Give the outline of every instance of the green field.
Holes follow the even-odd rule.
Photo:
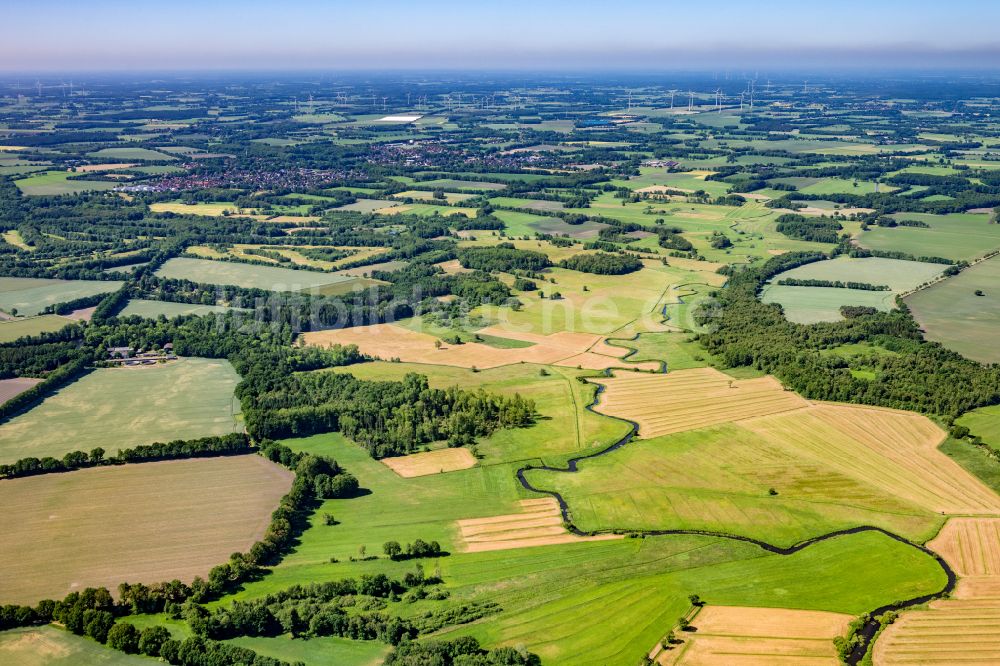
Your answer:
[[[796,323],[809,324],[826,321],[836,321],[842,319],[839,308],[846,305],[872,307],[884,311],[888,311],[895,308],[894,292],[888,291],[872,291],[823,287],[808,287],[773,285],[767,285],[761,293],[761,300],[766,303],[776,303],[782,306],[786,318]]]
[[[595,373],[568,368],[530,364],[509,365],[475,372],[459,367],[408,363],[391,363],[378,361],[339,368],[333,371],[348,373],[365,380],[398,380],[408,373],[419,373],[427,376],[432,387],[445,388],[452,386],[473,390],[478,388],[502,394],[518,394],[535,401],[539,417],[531,427],[498,431],[478,443],[477,448],[487,464],[540,457],[552,464],[557,464],[568,456],[598,449],[628,433],[628,426],[622,422],[584,409],[592,401],[596,386],[579,382],[576,378]]]
[[[154,150],[138,147],[114,147],[102,149],[88,154],[89,157],[102,160],[106,159],[131,161],[135,160],[144,161],[172,161],[178,159],[175,156]]]
[[[689,608],[688,594],[697,594],[708,603],[823,610],[857,614],[886,603],[943,588],[946,576],[930,557],[879,534],[866,533],[823,542],[790,556],[768,555],[757,549],[703,537],[668,537],[640,540],[638,544],[609,546],[601,553],[598,546],[531,549],[546,552],[491,558],[485,562],[450,562],[443,569],[446,579],[451,572],[458,584],[488,586],[492,581],[479,570],[502,569],[507,576],[521,577],[521,584],[504,585],[494,594],[506,611],[493,621],[459,629],[446,635],[472,634],[485,643],[524,644],[549,664],[632,664],[657,642]],[[629,553],[628,565],[620,557]]]
[[[837,178],[823,178],[818,181],[799,188],[799,193],[815,195],[824,195],[841,193],[857,195],[861,196],[875,192],[875,182],[855,181]],[[878,187],[878,192],[891,192],[897,189],[883,184]]]
[[[708,366],[711,355],[686,333],[670,332],[657,332],[655,333],[643,333],[634,339],[609,339],[610,344],[636,350],[633,354],[626,357],[627,362],[662,361],[666,363],[669,371]]]
[[[901,251],[917,256],[938,256],[954,260],[972,259],[1000,246],[1000,225],[990,224],[990,214],[967,214],[935,215],[911,213],[898,213],[892,216],[899,220],[916,220],[928,224],[930,228],[910,227],[873,227],[861,233],[858,243],[865,248],[889,251]]]
[[[34,408],[0,425],[0,462],[11,462],[24,457],[63,456],[67,451],[92,449],[99,446],[112,453],[123,447],[229,433],[241,429],[238,420],[239,404],[232,395],[239,378],[228,361],[186,358],[164,364],[142,367],[98,369],[59,390]]]
[[[507,234],[514,237],[527,236],[532,237],[536,234],[549,234],[557,236],[568,236],[572,238],[588,239],[596,237],[599,230],[607,225],[589,220],[579,225],[571,225],[556,217],[550,217],[517,211],[497,210],[492,214],[505,223]]]
[[[956,420],[956,424],[968,427],[972,435],[977,435],[987,444],[996,450],[1000,450],[1000,405],[992,405],[968,412]]]
[[[99,294],[116,291],[123,285],[121,281],[68,280],[4,277],[0,277],[0,309],[10,313],[16,310],[18,315],[36,315],[48,306]]]
[[[123,310],[119,313],[118,317],[138,316],[149,318],[156,318],[162,315],[169,319],[177,316],[192,315],[202,316],[209,314],[226,312],[231,309],[223,306],[203,305],[139,299],[131,299]]]
[[[252,264],[181,257],[176,257],[167,261],[155,274],[160,277],[189,280],[201,283],[241,286],[276,291],[299,291],[319,288],[340,283],[350,283],[355,280],[353,277],[315,271],[299,270]]]
[[[806,264],[776,275],[761,293],[763,302],[782,304],[786,318],[794,322],[807,324],[825,321],[841,320],[840,307],[846,305],[874,307],[885,312],[895,308],[895,294],[910,290],[938,276],[945,267],[939,264],[879,258],[853,258],[840,256],[834,259]],[[846,282],[851,281],[890,287],[891,291],[873,291],[824,287],[789,286],[777,284],[783,279],[811,279]]]
[[[694,192],[698,190],[702,190],[713,196],[725,195],[732,187],[723,181],[706,181],[703,175],[688,172],[680,173],[669,173],[664,169],[645,167],[640,167],[640,176],[634,176],[622,181],[611,181],[616,186],[620,186],[635,190],[651,186],[658,185]]]
[[[0,343],[10,342],[25,336],[35,336],[47,332],[53,332],[61,329],[73,321],[57,315],[43,315],[34,317],[4,321],[0,321]]]
[[[564,209],[564,205],[560,201],[555,201],[536,199],[505,197],[496,197],[489,200],[492,205],[514,208],[521,208],[528,209],[540,212],[556,212]]]
[[[398,201],[375,199],[370,199],[358,198],[355,202],[341,206],[335,210],[369,213],[382,209],[394,207],[402,205],[402,203]]]
[[[8,666],[150,666],[161,662],[155,659],[128,654],[107,648],[91,639],[79,636],[53,626],[43,626],[17,629],[0,632],[0,662]]]
[[[261,581],[247,585],[235,598],[253,598],[304,580],[319,581],[382,571],[398,577],[413,565],[381,558],[363,562],[348,562],[361,545],[376,554],[385,540],[438,539],[452,555],[423,563],[426,570],[438,567],[454,602],[490,599],[500,604],[503,612],[487,621],[456,628],[445,636],[474,635],[486,644],[523,645],[542,656],[545,664],[590,664],[631,663],[666,632],[689,605],[687,595],[696,593],[713,603],[757,605],[830,610],[856,614],[895,600],[942,587],[943,575],[931,558],[879,534],[860,534],[824,542],[789,557],[770,555],[750,544],[699,536],[684,536],[596,542],[477,553],[455,551],[453,520],[511,513],[514,501],[523,495],[513,478],[514,465],[488,465],[450,473],[404,480],[337,435],[325,435],[285,442],[294,448],[332,455],[355,475],[370,494],[347,500],[328,500],[317,512],[296,550]],[[341,524],[326,527],[319,516],[332,513]],[[404,612],[417,613],[428,607],[419,601]],[[331,565],[331,555],[341,561]]]
[[[23,194],[28,195],[41,196],[71,194],[89,191],[104,191],[117,187],[119,183],[108,181],[86,180],[69,180],[70,176],[77,175],[62,171],[49,171],[43,173],[39,173],[14,181]]]
[[[893,292],[906,292],[938,276],[944,271],[945,265],[883,258],[853,258],[841,256],[831,260],[812,262],[775,275],[771,282],[776,283],[784,279],[810,279],[849,282],[847,281],[889,286]]]
[[[251,649],[259,654],[276,658],[288,662],[301,662],[308,666],[326,666],[333,663],[339,666],[379,666],[391,647],[378,641],[363,641],[334,637],[324,637],[305,639],[292,639],[288,636],[272,638],[258,637],[247,637],[232,639],[228,642],[238,646]]]
[[[607,455],[579,463],[579,473],[568,474],[539,471],[529,472],[528,479],[535,487],[559,492],[569,504],[574,524],[583,530],[630,529],[687,529],[737,533],[785,546],[822,534],[859,525],[877,525],[900,534],[919,537],[931,535],[939,521],[932,513],[896,498],[884,490],[853,479],[781,442],[769,440],[737,425],[729,424],[636,441]],[[770,488],[780,489],[777,495],[769,496]]]
[[[1000,363],[1000,347],[996,344],[1000,322],[1000,257],[994,257],[969,268],[957,275],[907,297],[906,302],[929,339],[937,341],[969,358],[985,363]],[[984,296],[977,296],[976,291],[981,291]]]
[[[678,285],[707,281],[721,283],[721,276],[657,264],[649,264],[641,270],[625,275],[596,275],[560,268],[546,269],[547,282],[539,283],[539,291],[518,293],[518,299],[524,304],[520,311],[499,310],[494,306],[481,307],[472,312],[490,321],[501,320],[524,331],[547,335],[561,331],[569,331],[599,334],[612,334],[626,328],[640,331],[660,322],[664,305],[672,301],[671,289]],[[560,248],[531,242],[522,247],[552,253],[553,260],[560,258]],[[548,297],[558,292],[563,298],[555,300]],[[567,250],[563,256],[578,252],[579,248]]]

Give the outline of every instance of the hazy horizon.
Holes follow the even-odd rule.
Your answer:
[[[521,0],[472,4],[448,0],[431,0],[418,4],[387,0],[376,5],[306,0],[276,4],[255,0],[222,0],[210,5],[184,0],[168,3],[110,0],[87,3],[52,0],[43,7],[22,5],[4,9],[10,31],[0,47],[0,71],[26,73],[94,71],[206,71],[409,70],[588,71],[709,70],[719,68],[985,70],[1000,68],[1000,47],[992,33],[1000,18],[1000,6],[971,0],[944,3],[888,1],[875,4],[853,0],[809,6],[787,0],[763,3],[717,1],[708,12],[688,4],[644,1],[612,4],[592,1],[531,3]]]

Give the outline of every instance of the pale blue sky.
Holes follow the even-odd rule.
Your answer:
[[[4,40],[0,40],[0,69],[11,71],[137,69],[406,69],[430,67],[456,69],[647,69],[822,67],[1000,68],[1000,2],[983,0],[850,0],[811,2],[807,0],[741,1],[515,0],[324,0],[46,0],[38,3],[3,1]]]

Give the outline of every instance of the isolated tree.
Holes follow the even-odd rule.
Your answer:
[[[402,546],[396,541],[388,541],[383,544],[383,552],[391,559],[395,560],[402,552]]]

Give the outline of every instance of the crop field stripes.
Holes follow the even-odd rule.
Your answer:
[[[604,535],[585,537],[572,534],[565,527],[558,502],[554,498],[524,499],[520,503],[524,511],[520,513],[473,519],[457,520],[457,525],[464,551],[479,552],[598,540],[621,539],[621,535]]]
[[[465,448],[446,448],[403,456],[384,458],[380,461],[401,477],[409,478],[472,468],[477,462],[469,450]]]
[[[785,391],[777,381],[769,377],[746,380],[735,380],[710,367],[672,372],[666,375],[629,375],[618,371],[612,378],[593,380],[607,387],[595,411],[628,419],[638,423],[640,435],[647,438],[770,414],[802,409],[810,406],[809,402],[792,392]]]
[[[1000,497],[936,449],[936,445],[944,435],[931,421],[917,415],[907,415],[897,412],[841,405],[822,404],[798,413],[764,417],[743,421],[741,425],[771,441],[777,441],[877,487],[891,488],[897,496],[933,511],[951,514],[1000,514]]]
[[[906,612],[889,627],[875,645],[873,663],[879,666],[894,666],[898,664],[966,664],[983,665],[1000,663],[1000,518],[952,518],[928,546],[943,556],[961,578],[952,598],[933,601],[926,610]]]
[[[945,557],[960,576],[996,576],[1000,584],[1000,519],[985,519],[953,518],[946,525],[938,536],[927,545]]]
[[[679,632],[678,637],[685,642],[668,650],[656,649],[650,654],[656,664],[663,666],[767,666],[774,664],[802,664],[808,666],[834,666],[839,662],[831,639],[844,632],[851,617],[840,613],[770,608],[711,606],[702,608],[691,622],[698,632]]]

